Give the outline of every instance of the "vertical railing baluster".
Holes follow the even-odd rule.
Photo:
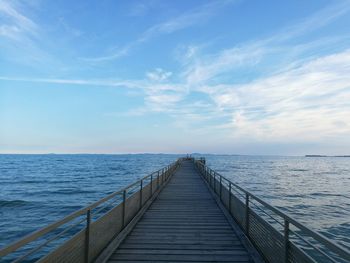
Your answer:
[[[151,175],[151,179],[150,192],[151,192],[150,197],[151,198],[153,194],[153,172]]]
[[[229,213],[232,214],[231,211],[231,203],[232,193],[231,192],[232,188],[232,184],[233,183],[229,182]]]
[[[286,219],[284,219],[284,262],[287,263],[289,262],[289,221]]]
[[[216,174],[214,171],[214,179],[213,177],[214,181],[214,191],[217,195],[216,186]]]
[[[88,209],[86,215],[86,224],[85,241],[85,263],[88,263],[89,261],[89,257],[90,239],[90,231],[91,215],[91,211],[92,210]]]
[[[246,193],[245,208],[246,209],[245,212],[245,223],[246,235],[249,236],[249,195],[250,194]]]
[[[142,195],[143,185],[143,181],[141,178],[140,185],[140,210],[142,207]]]
[[[212,189],[212,174],[210,171],[209,178],[209,184]]]
[[[222,177],[220,174],[220,199],[222,202]]]
[[[157,190],[159,187],[159,169],[157,172]]]
[[[125,218],[126,202],[126,190],[124,190],[123,193],[123,204],[122,209],[123,207],[122,212],[122,226],[124,229],[125,223]]]

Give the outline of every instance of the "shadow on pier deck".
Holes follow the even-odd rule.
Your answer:
[[[231,225],[218,205],[192,161],[184,161],[172,177],[170,181],[130,233],[110,257],[108,262],[143,262],[147,261],[156,262],[252,262],[252,257]]]

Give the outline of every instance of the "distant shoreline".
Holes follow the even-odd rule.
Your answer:
[[[325,155],[305,155],[305,157],[350,157],[350,155],[337,155],[333,156]]]

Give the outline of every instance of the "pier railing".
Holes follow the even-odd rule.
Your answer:
[[[277,208],[267,203],[258,197],[206,166],[203,159],[194,161],[197,167],[208,184],[216,194],[233,218],[239,225],[251,242],[257,249],[267,262],[275,263],[286,262],[297,263],[301,262],[305,263],[314,262],[350,262],[350,253],[348,249],[330,240],[325,236],[310,229],[289,216]]]
[[[159,189],[165,184],[181,162],[181,158],[179,160],[151,174],[146,176],[122,189],[111,194],[88,206],[77,211],[54,223],[31,234],[4,248],[0,249],[0,261],[9,262],[30,262],[38,260],[40,262],[93,262],[110,242],[123,230],[142,208],[146,202],[159,193]]]

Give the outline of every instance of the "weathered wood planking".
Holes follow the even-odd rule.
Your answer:
[[[110,258],[108,262],[252,262],[251,257],[230,225],[222,211],[219,207],[195,168],[192,161],[184,161],[173,177],[138,223]]]

